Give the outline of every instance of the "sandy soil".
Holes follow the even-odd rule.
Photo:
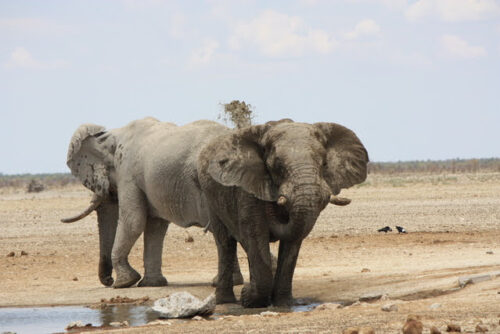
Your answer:
[[[329,206],[322,214],[310,236],[303,243],[294,278],[294,297],[315,302],[355,302],[363,295],[373,293],[387,295],[381,300],[335,309],[297,313],[284,313],[267,317],[244,315],[211,321],[170,321],[170,325],[130,328],[129,332],[180,332],[187,333],[248,332],[341,333],[345,328],[355,326],[372,326],[377,333],[400,333],[407,316],[412,313],[421,316],[425,334],[432,325],[444,332],[448,323],[462,325],[462,331],[473,331],[480,322],[495,334],[500,332],[500,173],[482,174],[381,176],[371,174],[365,184],[345,191],[341,195],[352,198],[353,202],[347,207]],[[73,214],[86,207],[91,194],[82,187],[68,187],[27,195],[23,189],[0,189],[0,307],[47,305],[82,305],[95,303],[118,295],[133,298],[149,296],[152,301],[176,291],[188,291],[203,299],[215,290],[208,284],[216,273],[216,250],[212,236],[195,227],[185,230],[171,224],[165,243],[163,271],[171,285],[164,288],[133,288],[116,290],[102,286],[97,277],[98,239],[95,213],[75,224],[61,224],[59,218]],[[456,289],[459,276],[491,274],[491,280]],[[137,270],[142,271],[142,240],[139,240],[131,253],[130,262]],[[387,226],[405,226],[409,234],[377,233],[377,228]],[[248,272],[244,253],[240,248],[238,252],[246,281]],[[397,304],[399,310],[385,313],[380,307],[389,303]],[[239,306],[221,305],[216,311],[222,313]],[[186,232],[193,236],[194,242],[185,242]],[[278,244],[273,244],[272,249],[276,252]],[[429,308],[436,303],[441,305],[437,308]],[[237,297],[241,287],[235,287]]]

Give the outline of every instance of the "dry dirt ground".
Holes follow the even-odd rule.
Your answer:
[[[128,328],[127,332],[212,333],[246,332],[341,333],[345,328],[355,326],[371,326],[378,333],[399,333],[409,313],[421,316],[426,334],[432,325],[444,332],[448,323],[460,324],[462,331],[473,331],[480,322],[492,333],[500,333],[500,177],[500,173],[485,174],[370,176],[365,184],[345,191],[341,194],[354,200],[347,208],[330,206],[325,209],[309,237],[303,243],[294,278],[294,297],[317,302],[354,302],[366,294],[386,294],[381,300],[369,303],[359,303],[338,309],[320,310],[298,313],[287,313],[266,317],[251,315],[224,317],[210,321],[173,321],[164,325]],[[208,284],[216,273],[216,250],[212,236],[195,227],[188,230],[195,242],[185,242],[186,230],[171,225],[165,241],[163,272],[171,285],[161,288],[131,288],[118,290],[102,286],[97,278],[98,239],[95,213],[75,224],[61,224],[59,218],[77,213],[88,204],[90,193],[82,187],[73,186],[29,195],[22,189],[0,189],[0,307],[55,305],[85,305],[118,296],[133,298],[148,296],[153,300],[177,291],[187,291],[199,297],[206,297],[215,290]],[[490,280],[456,289],[459,276],[491,274]],[[142,270],[142,242],[140,238],[130,256],[130,262],[138,271]],[[377,233],[376,229],[386,226],[405,226],[409,234]],[[245,253],[239,248],[238,254],[247,281],[248,275]],[[398,311],[384,312],[380,308],[387,303],[397,304]],[[228,305],[217,306],[217,313],[227,312]],[[235,287],[237,297],[242,287]],[[277,243],[270,248],[276,253]],[[15,256],[6,256],[13,251]]]

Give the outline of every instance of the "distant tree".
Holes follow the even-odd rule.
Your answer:
[[[223,120],[227,123],[228,121],[238,128],[242,128],[251,125],[254,117],[253,110],[253,106],[242,101],[234,100],[229,103],[222,104],[223,108],[223,113],[218,118]]]
[[[45,185],[38,180],[36,179],[32,179],[29,183],[27,187],[27,191],[28,193],[39,192],[45,190]]]

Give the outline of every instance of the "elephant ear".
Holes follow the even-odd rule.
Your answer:
[[[82,182],[84,186],[91,190],[100,197],[106,198],[109,194],[110,184],[109,174],[113,166],[113,154],[116,146],[113,137],[108,133],[104,131],[104,127],[92,124],[83,124],[75,132],[71,140],[68,151],[67,160],[67,164],[73,174]]]
[[[333,123],[315,123],[314,125],[320,129],[325,136],[326,140],[326,161],[327,167],[324,172],[324,176],[326,181],[335,195],[339,193],[341,189],[348,188],[365,180],[367,176],[367,165],[369,160],[367,151],[355,133],[346,127]]]
[[[262,200],[269,201],[277,201],[277,187],[274,185],[263,158],[263,149],[259,143],[260,139],[267,128],[267,125],[258,125],[244,128],[218,139],[213,145],[209,160],[207,171],[215,181],[226,186],[235,186],[240,187],[247,192]]]

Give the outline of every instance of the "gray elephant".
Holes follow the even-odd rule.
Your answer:
[[[289,119],[227,132],[211,140],[203,149],[198,158],[198,176],[202,193],[207,201],[208,213],[218,248],[219,264],[218,270],[219,280],[216,290],[217,303],[235,302],[232,284],[232,265],[236,252],[236,242],[240,242],[248,256],[250,275],[250,285],[242,288],[241,301],[244,307],[263,307],[269,305],[290,305],[292,301],[292,279],[302,241],[312,229],[320,213],[329,202],[339,205],[349,204],[350,200],[336,197],[340,190],[362,182],[366,179],[368,155],[363,145],[352,131],[340,125],[332,123],[319,123],[313,124],[295,123]],[[276,274],[272,275],[269,242],[280,240]]]
[[[208,227],[214,235],[218,252],[218,281],[216,289],[216,303],[234,302],[233,284],[236,259],[236,242],[240,242],[249,257],[250,284],[242,290],[241,303],[246,307],[258,307],[270,305],[289,305],[292,301],[292,279],[301,243],[313,227],[319,214],[329,202],[338,205],[348,204],[349,200],[337,197],[341,189],[364,181],[366,177],[368,157],[366,150],[352,131],[340,125],[332,123],[306,124],[285,120],[233,130],[213,122],[201,121],[180,127],[150,119],[133,122],[125,128],[104,132],[102,127],[81,127],[74,136],[68,157],[68,165],[84,184],[96,193],[92,204],[82,215],[97,208],[101,237],[101,258],[100,273],[101,281],[109,282],[113,267],[117,276],[115,287],[131,286],[141,278],[128,262],[128,253],[141,233],[145,232],[145,276],[143,280],[148,285],[160,285],[165,282],[161,272],[161,250],[166,222],[171,221],[183,226],[198,225]],[[277,269],[273,278],[269,242],[280,240]],[[115,221],[118,216],[118,227],[107,227],[105,232],[101,234],[102,221]],[[88,148],[79,154],[86,163],[82,165],[74,156],[84,145]]]
[[[72,173],[88,188],[94,192],[90,206],[81,213],[73,217],[61,220],[66,223],[74,222],[97,210],[100,250],[99,277],[102,284],[119,288],[132,286],[142,278],[128,263],[128,254],[139,236],[144,232],[144,276],[137,286],[164,286],[168,283],[161,270],[163,242],[170,221],[182,227],[197,226],[206,227],[208,223],[208,212],[205,201],[199,188],[197,172],[197,157],[205,141],[227,130],[223,125],[208,121],[199,121],[180,127],[170,123],[164,123],[152,118],[134,121],[122,128],[106,131],[104,127],[91,124],[81,125],[75,132],[70,143],[67,158],[67,163]],[[234,263],[234,284],[242,284],[243,280],[236,257]],[[112,277],[113,267],[116,272],[116,282]]]

